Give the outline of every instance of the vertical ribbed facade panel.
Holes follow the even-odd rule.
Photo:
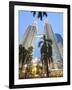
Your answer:
[[[32,46],[34,49],[34,44],[35,38],[37,31],[36,25],[34,24],[30,25],[29,25],[24,35],[24,37],[22,45],[27,49],[28,49],[28,47]]]

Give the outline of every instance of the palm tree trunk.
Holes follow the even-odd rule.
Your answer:
[[[46,65],[47,77],[49,77],[49,72],[48,69],[49,71],[48,66],[48,60],[45,61],[47,61]]]

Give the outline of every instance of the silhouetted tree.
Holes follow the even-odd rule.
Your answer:
[[[31,62],[32,58],[33,47],[29,47],[28,49],[24,49],[26,48],[24,47],[20,44],[19,47],[19,65],[21,62],[21,65],[22,69],[24,64],[29,64]]]
[[[28,64],[30,64],[32,60],[32,56],[33,48],[32,46],[27,49],[27,54],[25,59],[25,63]]]
[[[48,17],[46,16],[48,16],[46,12],[42,12],[38,11],[40,12],[32,11],[31,12],[33,13],[33,17],[38,16],[36,17],[42,21],[44,16]]]
[[[26,57],[27,51],[25,48],[26,47],[23,47],[20,43],[19,48],[19,65],[21,63],[22,64],[21,67],[23,67],[24,61]]]
[[[39,48],[41,46],[41,51],[40,49],[41,55],[42,66],[43,65],[45,65],[47,74],[47,78],[49,76],[48,69],[48,59],[50,63],[51,60],[52,62],[52,40],[50,39],[46,39],[46,36],[44,34],[43,39],[43,40],[39,42]],[[42,46],[40,45],[42,44]]]

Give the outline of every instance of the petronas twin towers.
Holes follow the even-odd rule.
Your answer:
[[[62,69],[63,67],[63,53],[62,55],[63,51],[59,49],[61,48],[57,43],[56,38],[51,26],[52,25],[47,22],[49,21],[45,21],[44,26],[44,34],[47,35],[48,39],[51,39],[53,43],[52,46],[52,56],[55,69]],[[29,25],[26,30],[22,44],[26,49],[31,46],[34,48],[35,48],[35,38],[37,34],[37,26],[36,22],[33,22],[32,25]]]

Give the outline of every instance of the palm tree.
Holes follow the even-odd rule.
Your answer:
[[[19,64],[21,62],[22,56],[22,45],[20,43],[19,48]]]
[[[40,49],[41,55],[42,66],[43,65],[44,65],[47,73],[47,77],[49,77],[48,68],[49,68],[48,65],[48,60],[49,62],[52,61],[52,40],[50,39],[46,39],[46,36],[44,34],[43,39],[43,40],[39,42],[39,48],[41,46],[41,51]],[[42,44],[42,46],[40,45]]]
[[[27,52],[27,51],[20,43],[19,48],[19,65],[21,62],[21,67],[23,67],[24,62]]]
[[[20,43],[19,48],[19,64],[21,64],[21,69],[23,69],[23,65],[26,64],[30,64],[32,60],[32,57],[33,47],[29,47],[28,49],[25,49],[25,47],[23,47]]]
[[[38,12],[34,11],[30,11],[33,13],[33,17],[35,17],[37,14],[37,18],[41,20],[42,21],[44,16],[48,17],[47,16],[47,13],[45,12],[39,12],[41,11]]]
[[[24,64],[30,64],[32,60],[32,56],[33,48],[32,46],[27,49],[27,54],[26,55]]]

